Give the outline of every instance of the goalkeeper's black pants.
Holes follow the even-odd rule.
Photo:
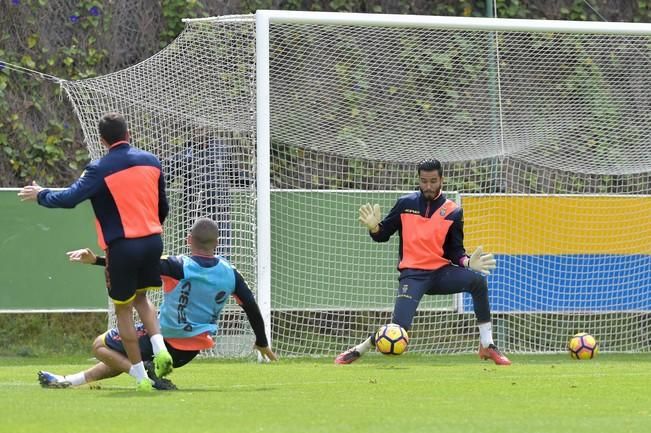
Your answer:
[[[482,323],[491,321],[487,282],[485,277],[479,273],[457,266],[448,265],[433,271],[427,271],[410,269],[404,270],[400,274],[392,320],[392,322],[397,324],[409,331],[418,306],[423,295],[444,295],[467,292],[472,296],[475,315],[478,323]]]

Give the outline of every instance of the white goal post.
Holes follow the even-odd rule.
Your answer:
[[[583,330],[596,336],[605,351],[650,351],[651,322],[651,113],[651,25],[639,24],[276,11],[259,11],[253,16],[188,19],[183,34],[158,54],[131,68],[94,79],[63,83],[81,122],[92,158],[102,155],[95,126],[103,111],[116,110],[127,115],[136,144],[159,155],[169,178],[172,213],[164,231],[167,253],[187,252],[182,240],[194,217],[208,215],[219,220],[225,243],[222,250],[244,274],[255,292],[275,348],[283,355],[332,355],[359,341],[389,319],[396,282],[397,243],[375,244],[357,223],[358,206],[377,199],[386,213],[400,193],[416,187],[416,163],[432,156],[444,162],[445,187],[463,201],[467,250],[480,245],[496,254],[499,268],[488,280],[497,340],[506,351],[531,352],[562,351],[569,336]],[[416,317],[410,351],[444,353],[475,351],[478,337],[468,296],[426,300]],[[231,304],[222,321],[216,354],[250,354],[251,332],[237,306]]]

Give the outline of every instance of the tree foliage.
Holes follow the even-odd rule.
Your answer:
[[[80,127],[72,110],[56,81],[35,74],[16,71],[11,64],[70,80],[90,78],[122,69],[148,58],[170,42],[184,29],[181,18],[250,13],[258,9],[271,9],[465,16],[486,16],[487,1],[447,0],[433,2],[418,0],[164,0],[158,2],[136,2],[129,0],[6,0],[0,3],[0,21],[3,31],[0,35],[0,186],[20,186],[34,179],[48,185],[65,186],[78,175],[88,161]],[[497,0],[496,15],[503,18],[514,18],[650,22],[651,18],[651,1],[573,0]]]

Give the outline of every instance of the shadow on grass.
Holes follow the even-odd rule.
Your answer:
[[[250,386],[234,387],[224,387],[216,386],[212,387],[190,388],[184,388],[166,391],[155,390],[151,392],[141,392],[125,387],[108,386],[104,387],[95,385],[86,389],[89,391],[103,393],[102,397],[111,398],[137,397],[154,398],[159,398],[162,396],[181,396],[186,394],[203,393],[255,393],[276,391],[278,387],[267,387],[263,386],[257,387]]]

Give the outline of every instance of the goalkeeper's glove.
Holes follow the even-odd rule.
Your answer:
[[[491,270],[496,269],[496,261],[493,256],[493,254],[482,254],[482,246],[479,246],[472,254],[466,262],[466,266],[474,271],[479,272],[485,275],[489,275]]]
[[[381,218],[381,213],[380,209],[379,204],[370,205],[370,203],[366,203],[360,207],[359,212],[359,221],[366,226],[371,233],[376,233],[379,229],[379,225]]]

